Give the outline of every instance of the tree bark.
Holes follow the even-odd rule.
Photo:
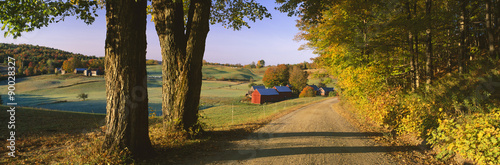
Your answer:
[[[106,3],[106,15],[107,27],[105,51],[105,65],[106,95],[107,99],[106,132],[103,147],[107,153],[119,152],[128,149],[134,157],[147,157],[153,152],[149,138],[148,121],[148,99],[146,73],[146,0],[130,1],[108,0]]]
[[[432,42],[432,32],[431,34],[432,24],[431,12],[432,6],[432,0],[426,0],[426,12],[427,28],[426,33],[427,37],[426,46],[427,44],[426,57],[426,70],[425,68],[426,74],[426,88],[429,89],[431,82],[432,84],[433,74],[433,70],[432,61],[433,57]]]
[[[184,116],[184,123],[185,121],[184,129],[186,130],[194,126],[193,130],[194,129],[200,129],[198,125],[195,124],[198,122],[198,109],[200,98],[201,89],[202,83],[202,70],[203,58],[205,50],[206,44],[206,40],[209,30],[210,9],[211,5],[211,1],[207,0],[192,0],[191,5],[188,16],[189,20],[187,26],[187,35],[188,37],[186,50],[188,62],[190,68],[189,77],[190,81],[188,83],[189,88],[187,94],[188,98],[186,104],[186,108],[187,110]]]
[[[415,86],[417,90],[420,86],[420,82],[421,78],[420,73],[419,56],[419,35],[417,30],[415,33],[414,39],[415,37],[415,50],[414,48],[415,59],[414,63],[415,67]],[[414,6],[414,11],[413,11],[415,16],[417,16],[417,4],[416,0]]]
[[[414,91],[416,90],[416,73],[415,58],[415,53],[414,49],[413,36],[411,27],[408,27],[408,42],[409,50],[411,57],[410,65],[411,67],[411,79],[410,77],[411,85],[411,90]],[[412,21],[411,7],[410,2],[406,2],[406,4],[408,15],[407,17],[408,21]]]
[[[461,13],[460,28],[460,48],[459,57],[458,61],[459,73],[464,73],[466,72],[467,60],[468,50],[467,45],[468,25],[468,21],[467,10],[468,0],[463,0],[461,1],[460,2]]]
[[[202,74],[201,70],[205,46],[206,39],[209,29],[209,21],[211,1],[203,0],[192,0],[189,6],[187,26],[184,25],[184,14],[182,1],[162,0],[153,0],[153,12],[156,30],[159,37],[162,55],[163,63],[162,109],[164,122],[164,128],[179,131],[184,130],[189,132],[195,129],[198,118],[198,107],[200,98]]]
[[[496,58],[499,59],[500,59],[500,4],[499,0],[495,0],[494,3],[494,9],[491,11],[497,11],[494,13],[495,19],[494,24],[496,27],[495,36],[497,37],[496,40],[495,47],[496,45]]]
[[[496,42],[494,41],[496,40],[495,35],[495,30],[493,26],[494,26],[495,21],[493,8],[492,0],[486,0],[486,15],[485,19],[486,23],[486,29],[488,41],[488,50],[491,57],[495,57],[496,52],[495,49]]]

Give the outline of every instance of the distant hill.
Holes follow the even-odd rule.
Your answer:
[[[103,59],[103,57],[87,56],[57,49],[42,46],[38,46],[26,44],[10,44],[0,43],[0,62],[6,63],[9,56],[16,59],[16,67],[18,70],[18,76],[27,76],[44,74],[49,73],[53,73],[54,68],[58,68],[62,66],[63,62],[71,58],[75,58],[79,59],[83,61],[87,61],[91,59]]]
[[[257,68],[252,69],[233,67],[213,65],[204,65],[202,69],[203,77],[204,80],[221,80],[248,81],[252,79],[256,81],[261,80],[263,75],[266,68],[255,69]],[[156,76],[154,77],[162,76],[161,65],[149,65],[148,68],[148,76]]]

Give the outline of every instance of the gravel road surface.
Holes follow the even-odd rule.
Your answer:
[[[212,154],[210,156],[195,158],[184,163],[189,164],[256,164],[260,165],[269,164],[273,165],[278,164],[347,164],[351,165],[356,164],[395,164],[391,157],[386,154],[394,148],[379,146],[369,137],[378,136],[383,136],[379,133],[374,133],[360,132],[334,110],[330,106],[338,101],[335,97],[315,104],[304,107],[271,122],[253,133],[246,139],[231,142],[231,145],[223,151]]]

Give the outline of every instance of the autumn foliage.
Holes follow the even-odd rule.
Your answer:
[[[263,78],[263,82],[266,87],[283,86],[287,85],[288,84],[289,76],[289,70],[287,66],[283,64],[281,64],[275,67],[269,67],[266,71]]]
[[[30,76],[43,74],[54,73],[54,68],[61,68],[65,61],[71,70],[76,67],[91,68],[97,68],[104,71],[104,61],[102,57],[88,56],[73,53],[51,48],[46,47],[23,44],[20,45],[0,43],[0,62],[6,63],[8,56],[12,57],[16,59],[16,64],[17,76]],[[77,60],[71,61],[70,59],[80,59],[79,63]],[[3,77],[6,75],[1,75]],[[4,73],[0,73],[1,74],[6,74]]]
[[[304,88],[302,88],[304,89],[300,92],[299,97],[314,97],[316,96],[316,92],[313,87],[308,86]]]
[[[499,1],[456,1],[452,3],[441,1],[362,1],[358,0],[322,1],[304,1],[283,1],[280,10],[291,13],[299,11],[302,15],[297,27],[303,31],[298,37],[308,41],[307,46],[314,49],[319,56],[314,60],[317,64],[329,70],[337,79],[337,90],[344,100],[349,102],[358,110],[355,112],[378,125],[382,125],[399,135],[410,136],[427,142],[440,151],[437,158],[447,160],[455,155],[460,155],[481,164],[500,164],[500,135],[496,132],[500,131],[498,114],[500,105],[500,42],[499,28],[500,14],[495,6],[499,5]]]

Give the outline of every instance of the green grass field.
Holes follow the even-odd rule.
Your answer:
[[[16,107],[16,147],[17,149],[16,158],[11,158],[6,156],[0,157],[0,164],[65,164],[69,163],[84,164],[92,164],[106,162],[121,162],[120,155],[113,155],[107,157],[100,155],[99,146],[101,146],[104,135],[104,131],[105,118],[105,114],[97,114],[50,110],[37,108]],[[203,128],[213,133],[207,135],[230,137],[235,137],[242,135],[246,132],[257,128],[268,121],[304,106],[310,103],[324,99],[324,97],[313,97],[309,98],[301,98],[263,105],[241,104],[227,105],[217,106],[200,111],[203,117],[201,121],[207,125]],[[172,153],[176,157],[189,154],[177,153],[178,152],[171,153],[164,150],[181,150],[193,152],[191,144],[201,144],[206,142],[211,137],[205,137],[205,140],[201,139],[186,139],[182,136],[178,136],[175,132],[171,133],[165,133],[161,126],[161,117],[150,117],[149,121],[150,125],[150,137],[154,147],[161,152],[167,152],[170,156]],[[5,127],[0,127],[0,138],[5,139],[9,138],[10,130]],[[8,123],[9,117],[9,113],[0,113],[0,122],[4,123]],[[8,150],[7,147],[3,147],[0,152],[5,154]],[[4,139],[2,145],[7,146],[9,142]],[[1,109],[7,109],[10,107],[0,106]],[[208,149],[212,145],[207,145]]]
[[[105,82],[103,76],[95,77],[88,77],[73,74],[57,75],[51,74],[47,75],[34,76],[16,79],[16,101],[19,106],[43,108],[49,109],[93,113],[100,113],[102,114],[106,112],[106,107]],[[219,81],[204,80],[202,85],[201,98],[202,109],[209,107],[220,106],[238,103],[248,90],[249,82],[241,82]],[[207,65],[203,67],[203,73],[205,77],[246,79],[251,78],[257,81],[255,83],[260,83],[266,68],[254,69],[249,69]],[[149,105],[159,116],[161,112],[161,93],[162,83],[160,78],[148,78],[148,91]],[[161,76],[161,65],[147,65],[148,76]],[[88,99],[83,101],[75,97],[81,93],[88,93]],[[6,89],[6,84],[5,80],[0,87]],[[2,95],[4,102],[7,99],[5,94]],[[310,82],[317,82],[317,80],[310,80]]]
[[[102,130],[106,111],[105,81],[103,77],[87,77],[73,74],[59,75],[51,74],[21,78],[16,80],[16,101],[20,107],[16,107],[16,146],[21,149],[18,157],[12,159],[4,157],[0,157],[0,164],[10,163],[15,164],[53,164],[73,162],[101,162],[108,159],[95,155],[103,137],[103,133],[95,130]],[[242,98],[249,88],[249,82],[212,81],[204,80],[202,85],[200,113],[203,117],[199,120],[206,125],[205,129],[226,132],[223,136],[234,136],[234,133],[227,131],[236,128],[252,129],[258,127],[258,125],[305,105],[326,98],[322,97],[299,98],[261,105],[241,103]],[[182,146],[201,142],[194,140],[181,140],[173,133],[171,138],[162,138],[166,134],[155,131],[156,126],[161,126],[160,117],[150,117],[150,134],[153,144],[162,149]],[[236,76],[246,77],[250,76],[260,83],[266,68],[252,70],[214,66],[204,66],[204,74],[212,75],[217,78]],[[160,115],[161,111],[161,79],[155,78],[148,78],[148,95],[150,108]],[[147,66],[149,76],[160,76],[161,65]],[[9,131],[6,127],[0,129],[0,138],[8,139]],[[9,118],[8,113],[0,113],[0,122],[8,123]],[[79,100],[76,96],[81,93],[88,93],[88,99],[84,101]],[[4,80],[0,86],[3,90],[7,88]],[[0,152],[8,152],[5,146]],[[2,96],[4,101],[8,100],[5,94]],[[9,108],[5,106],[0,106],[3,110]],[[7,140],[2,145],[7,146]]]
[[[204,65],[203,67],[202,74],[203,72],[203,77],[209,77],[217,79],[225,78],[228,79],[249,79],[251,78],[255,80],[261,80],[266,68],[254,69],[237,68],[231,67],[222,66],[208,65]],[[161,69],[162,65],[148,65],[147,67],[147,71],[149,76],[161,76],[162,74]]]
[[[19,106],[44,108],[48,109],[95,113],[105,113],[106,100],[105,89],[105,82],[103,76],[95,77],[88,77],[72,74],[58,75],[51,74],[47,75],[34,76],[16,79],[16,101]],[[210,81],[203,81],[201,97],[204,104],[217,105],[225,104],[238,101],[244,96],[248,89],[248,82]],[[217,78],[227,77],[246,78],[261,79],[264,69],[258,69],[250,70],[241,68],[237,68],[214,66],[203,66],[203,73]],[[148,90],[149,106],[158,112],[161,112],[161,79],[155,78],[148,78]],[[147,65],[148,76],[161,76],[161,65]],[[82,101],[75,96],[81,93],[88,93],[88,100]],[[5,90],[7,84],[4,80],[0,86]],[[5,102],[7,98],[5,94],[1,96]]]

